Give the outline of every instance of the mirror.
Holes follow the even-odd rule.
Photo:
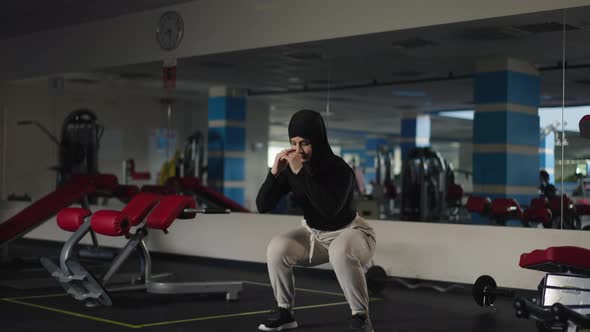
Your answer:
[[[198,165],[196,173],[208,185],[237,200],[250,210],[255,210],[255,196],[277,151],[288,146],[287,127],[290,116],[302,107],[319,111],[325,119],[332,149],[355,169],[358,213],[369,219],[378,219],[557,228],[553,216],[563,214],[555,211],[546,222],[543,214],[526,215],[539,195],[540,169],[547,169],[549,183],[555,186],[557,194],[566,192],[576,199],[585,197],[585,190],[576,196],[574,186],[587,176],[588,145],[575,127],[585,111],[575,108],[588,103],[584,94],[585,75],[588,65],[584,43],[589,7],[568,9],[564,25],[564,10],[526,14],[235,52],[177,59],[176,88],[167,90],[162,87],[162,61],[60,75],[64,85],[55,105],[40,119],[55,134],[67,113],[79,107],[90,107],[104,126],[99,155],[99,169],[139,185],[155,184],[166,168],[175,175],[174,158],[190,155]],[[19,187],[19,180],[40,168],[45,179],[51,177],[47,168],[55,161],[56,149],[38,132],[13,126],[16,121],[37,117],[36,106],[19,104],[25,96],[5,102],[8,141],[7,158],[24,158],[19,150],[43,148],[46,152],[39,161],[6,168],[6,193],[48,191],[54,184],[39,177],[44,187]],[[244,118],[237,127],[242,128],[240,148],[211,150],[210,107],[212,99],[220,96],[243,103]],[[12,82],[12,89],[47,93],[48,77]],[[228,159],[241,158],[243,164],[237,178],[218,173]],[[136,173],[150,172],[150,178],[135,179],[121,167],[123,160],[134,159]],[[287,198],[276,208],[275,213],[302,214],[296,203]],[[47,109],[52,99],[48,96],[40,109]],[[231,119],[222,118],[226,130]],[[496,198],[515,199],[502,201],[492,204]],[[17,148],[15,141],[26,142]],[[563,69],[567,74],[564,86]]]

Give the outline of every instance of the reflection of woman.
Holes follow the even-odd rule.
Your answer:
[[[259,192],[256,201],[258,209],[261,213],[270,211],[282,196],[290,191],[303,209],[304,215],[302,226],[291,231],[274,237],[267,246],[267,263],[270,278],[278,308],[258,328],[264,331],[277,331],[298,327],[293,311],[295,291],[292,266],[313,266],[330,262],[334,268],[338,280],[352,311],[351,328],[356,331],[373,331],[369,315],[367,288],[363,268],[373,257],[375,245],[375,234],[373,230],[363,218],[359,217],[353,204],[354,184],[355,178],[352,170],[346,162],[333,153],[328,142],[324,123],[320,114],[314,111],[303,110],[293,114],[288,128],[291,148],[282,151],[276,155],[274,164]]]

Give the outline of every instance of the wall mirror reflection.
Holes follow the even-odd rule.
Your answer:
[[[322,114],[333,151],[349,163],[356,173],[355,196],[359,214],[369,219],[584,229],[583,207],[590,192],[588,169],[590,142],[579,135],[578,124],[590,103],[585,91],[589,81],[590,49],[586,46],[589,6],[562,11],[558,10],[235,52],[130,65],[7,82],[1,121],[6,128],[5,161],[16,157],[30,161],[21,166],[4,163],[2,198],[39,197],[55,187],[55,175],[64,165],[59,159],[59,146],[34,124],[38,122],[59,140],[68,114],[81,108],[95,112],[102,129],[96,163],[100,172],[115,174],[122,185],[165,186],[169,177],[193,176],[211,193],[202,199],[212,205],[230,202],[248,211],[256,211],[255,196],[277,152],[288,146],[287,126],[290,116],[299,109],[314,109]],[[568,209],[578,211],[572,222],[555,219],[562,215],[561,202],[552,204],[551,199],[564,193],[572,203]],[[297,202],[286,196],[272,213],[302,214]],[[25,151],[42,150],[31,159]],[[34,174],[35,184],[21,180]],[[31,100],[31,93],[44,97]]]

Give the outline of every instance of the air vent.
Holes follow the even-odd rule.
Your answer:
[[[398,48],[413,49],[421,48],[430,46],[434,46],[438,45],[436,42],[419,38],[412,38],[401,41],[393,42],[392,45],[393,46]]]
[[[325,57],[322,53],[309,51],[296,51],[298,52],[293,52],[285,53],[284,55],[285,57],[293,60],[302,61],[316,61],[321,60]]]
[[[207,61],[205,62],[201,62],[200,65],[207,68],[214,69],[230,69],[236,67],[236,65],[234,64],[221,62],[215,61]]]
[[[543,23],[539,23],[513,26],[516,28],[523,31],[534,34],[553,32],[559,32],[564,30],[567,31],[575,30],[579,30],[579,28],[571,25],[557,22],[547,22]]]
[[[131,80],[144,80],[152,79],[156,78],[152,75],[148,73],[130,72],[124,72],[119,74],[120,79]]]
[[[463,31],[460,35],[461,38],[469,40],[480,41],[486,41],[503,40],[519,38],[530,34],[531,33],[519,29],[515,27],[482,27],[480,28]]]

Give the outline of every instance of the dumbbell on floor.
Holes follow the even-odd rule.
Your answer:
[[[472,288],[472,294],[475,301],[478,305],[483,307],[492,306],[498,296],[510,297],[514,297],[514,292],[510,290],[506,289],[498,288],[496,283],[492,276],[486,275],[482,275],[477,279]]]

